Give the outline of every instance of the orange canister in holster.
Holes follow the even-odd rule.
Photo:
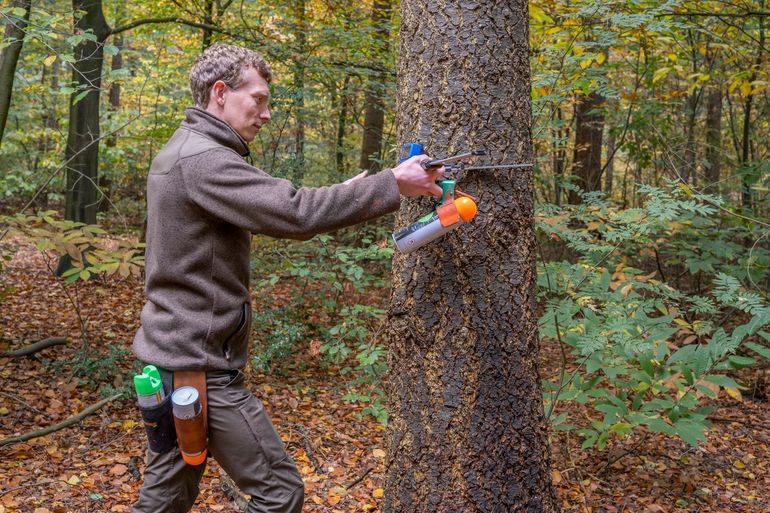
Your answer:
[[[194,386],[181,386],[173,392],[172,397],[173,413],[179,448],[185,462],[191,465],[200,465],[205,461],[207,453],[207,433],[206,416],[203,409],[198,391]]]

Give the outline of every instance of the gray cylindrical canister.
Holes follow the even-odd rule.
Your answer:
[[[454,200],[454,206],[460,218],[448,226],[443,225],[438,211],[445,207],[443,206],[424,216],[416,222],[404,229],[393,234],[392,237],[398,249],[404,253],[409,253],[425,245],[460,226],[464,222],[470,221],[477,214],[477,205],[470,197],[462,196]]]
[[[421,218],[416,222],[402,230],[397,232],[392,235],[394,242],[399,250],[404,253],[409,253],[425,245],[460,226],[463,222],[459,221],[447,227],[443,227],[436,211],[433,212]]]
[[[182,386],[173,392],[172,396],[173,412],[174,416],[180,419],[190,419],[199,414],[201,410],[201,406],[199,398],[199,394],[196,388],[191,386]]]

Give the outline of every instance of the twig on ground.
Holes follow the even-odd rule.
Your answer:
[[[42,481],[34,483],[28,483],[11,488],[6,490],[0,491],[0,498],[12,492],[19,490],[38,486],[47,485],[57,482],[57,480],[45,480],[47,481]]]
[[[649,433],[645,433],[643,437],[630,448],[628,450],[622,451],[616,456],[609,456],[606,462],[600,468],[597,473],[601,475],[613,464],[626,456],[635,452],[646,440]]]
[[[46,435],[73,425],[79,422],[89,415],[95,412],[108,403],[124,395],[120,393],[114,395],[88,407],[78,414],[71,417],[59,423],[40,430],[30,432],[17,436],[10,437],[0,440],[0,447],[26,441]]]
[[[724,417],[712,416],[707,416],[708,421],[719,422],[731,423],[733,422],[737,423],[742,424],[749,427],[759,427],[754,424],[748,420],[744,419]]]
[[[323,468],[315,457],[314,452],[314,448],[310,439],[310,433],[308,428],[301,424],[297,423],[286,423],[295,429],[301,436],[301,442],[304,449],[309,460],[312,464],[317,474],[324,474],[325,472]]]
[[[344,487],[347,490],[351,489],[354,486],[361,482],[368,474],[374,470],[374,467],[369,467],[362,475],[352,482]]]
[[[59,345],[66,344],[68,340],[64,337],[49,337],[22,348],[2,353],[2,357],[18,357],[29,356],[49,347]]]
[[[229,498],[236,503],[237,506],[244,512],[248,506],[248,501],[244,495],[240,491],[238,487],[226,472],[220,468],[219,470],[221,483],[220,487],[223,493]]]
[[[35,408],[23,400],[19,397],[12,394],[6,392],[0,391],[0,395],[1,395],[22,404],[31,410],[41,415],[47,416],[47,414]]]

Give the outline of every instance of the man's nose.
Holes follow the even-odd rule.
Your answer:
[[[262,113],[260,116],[263,120],[267,121],[271,119],[271,114],[269,110],[269,109],[266,108]]]

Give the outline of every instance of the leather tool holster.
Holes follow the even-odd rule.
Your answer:
[[[174,371],[173,384],[174,390],[175,390],[183,386],[192,386],[197,389],[199,396],[204,425],[207,433],[208,431],[207,416],[206,373],[205,371]]]

